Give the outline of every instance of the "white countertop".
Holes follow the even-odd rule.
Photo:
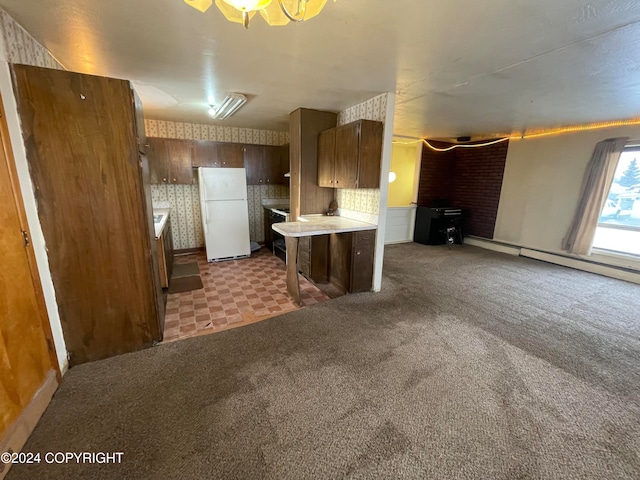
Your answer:
[[[162,234],[162,232],[167,222],[169,215],[170,209],[166,208],[158,208],[153,210],[153,214],[154,216],[158,215],[162,215],[163,217],[160,222],[154,222],[155,234],[157,240]]]
[[[377,229],[377,225],[338,216],[308,215],[299,217],[297,222],[276,223],[272,225],[272,229],[286,237],[299,237],[319,235]]]

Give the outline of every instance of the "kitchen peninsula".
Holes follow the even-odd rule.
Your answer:
[[[367,291],[371,290],[373,270],[376,225],[339,216],[308,215],[298,217],[298,221],[273,224],[272,229],[285,237],[287,256],[287,290],[297,304],[301,304],[298,270],[298,247],[300,237],[307,237],[319,235],[330,235],[330,242],[328,264],[329,278],[330,282],[342,290],[349,293]]]

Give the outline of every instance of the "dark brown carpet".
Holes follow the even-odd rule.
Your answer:
[[[174,278],[171,279],[169,286],[168,293],[172,294],[185,292],[204,288],[200,275],[196,275],[194,276],[189,276]]]
[[[71,369],[24,451],[124,451],[122,464],[16,465],[8,475],[9,479],[311,479],[353,478],[502,479],[639,479],[640,475],[640,286],[522,258],[516,258],[471,247],[451,249],[412,244],[387,247],[383,293],[349,295],[246,327],[160,346]]]

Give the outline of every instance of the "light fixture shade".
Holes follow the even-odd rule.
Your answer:
[[[391,171],[389,173],[389,183],[391,183],[395,181],[397,177],[395,172]]]
[[[237,23],[244,24],[243,12],[237,9],[225,1],[223,0],[215,0],[215,3],[218,8],[223,14],[227,20],[233,22]],[[248,11],[247,13],[249,20],[255,15],[256,11]]]
[[[259,12],[270,26],[283,26],[288,24],[290,20],[282,9],[278,0],[273,0],[271,4],[264,9]],[[304,17],[305,21],[319,14],[324,7],[327,0],[307,0],[306,5],[306,11]],[[298,12],[298,0],[282,0],[282,3],[289,13],[295,17]]]
[[[213,108],[209,112],[213,119],[218,119],[223,120],[229,117],[235,113],[241,106],[245,104],[247,100],[245,96],[241,94],[237,93],[229,93],[220,105],[220,106],[216,108],[212,107]]]
[[[213,4],[212,0],[184,0],[186,4],[200,11],[200,12],[204,12]]]
[[[261,10],[267,7],[273,0],[224,0],[224,2],[228,4],[241,11],[254,11]]]

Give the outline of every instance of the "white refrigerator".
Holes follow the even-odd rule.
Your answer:
[[[244,168],[220,168],[200,167],[198,170],[202,218],[207,258],[209,262],[246,257],[250,256],[250,242],[247,194],[246,173]]]

